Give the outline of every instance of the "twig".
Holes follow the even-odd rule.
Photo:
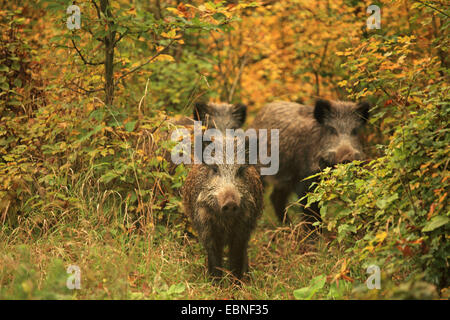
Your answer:
[[[241,77],[244,67],[246,64],[248,60],[248,58],[247,54],[248,53],[244,54],[243,60],[241,64],[237,75],[235,79],[234,80],[232,87],[229,94],[228,101],[230,103],[231,103],[234,92],[239,81]]]
[[[81,52],[77,47],[74,40],[72,39],[71,38],[72,45],[73,43],[74,48],[77,52],[80,57],[85,64],[95,66],[104,64],[104,62],[93,62],[87,61],[87,59],[83,56]]]
[[[76,86],[79,89],[83,91],[84,92],[81,92],[74,89],[68,86],[66,86],[66,88],[77,93],[81,94],[85,93],[88,94],[97,92],[102,91],[106,88],[103,87],[98,89],[86,89],[78,85],[73,82],[71,82],[71,84]]]
[[[213,32],[210,32],[211,37],[212,37],[215,44],[216,44],[217,54],[217,67],[218,65],[220,76],[225,80],[223,81],[225,92],[225,96],[229,96],[228,83],[226,76],[223,70],[221,61],[220,52],[220,45],[218,39],[215,37]]]
[[[92,31],[87,24],[86,26],[85,24],[85,29],[87,30],[90,35],[91,33],[92,38],[94,38],[94,35]],[[97,41],[102,42],[104,43],[104,39],[100,38],[95,38]]]
[[[139,102],[138,109],[138,113],[140,117],[142,113],[141,112],[141,106],[143,102],[143,101],[147,95],[148,90],[148,86],[150,79],[149,77],[146,82],[146,84],[144,94],[141,98]]]
[[[91,1],[95,7],[96,9],[98,18],[101,19],[100,9],[97,5],[95,1],[96,0],[91,0]]]
[[[117,38],[114,42],[114,46],[126,35],[127,35],[129,31],[128,27],[127,30]]]
[[[415,215],[417,215],[417,211],[416,207],[412,198],[411,191],[409,184],[404,183],[404,182],[401,177],[402,173],[401,171],[400,174],[399,179],[401,183],[405,189],[406,191],[406,193],[413,208]]]
[[[415,1],[418,2],[442,14],[445,16],[450,18],[450,16],[448,15],[444,12],[439,9],[436,8],[430,5],[423,1],[417,0]]]
[[[118,78],[115,84],[115,85],[122,79],[132,73],[140,69],[151,62],[158,57],[158,56],[167,51],[168,48],[173,44],[176,39],[172,39],[172,41],[162,50],[158,52],[147,61],[127,72]]]
[[[7,214],[11,201],[8,201],[8,203],[6,207],[5,208],[4,213],[2,219],[2,224],[4,225],[5,223]]]
[[[150,133],[151,134],[155,133],[164,123],[165,122],[166,122],[168,118],[167,114],[162,121],[161,121],[159,125],[154,128],[153,129]]]

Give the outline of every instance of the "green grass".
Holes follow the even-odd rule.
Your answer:
[[[293,227],[279,226],[266,195],[265,212],[252,236],[249,246],[250,274],[240,285],[234,283],[230,274],[218,283],[212,283],[207,274],[205,264],[206,256],[197,239],[189,236],[178,227],[144,225],[138,229],[125,227],[120,207],[112,201],[108,207],[102,194],[80,202],[76,209],[72,209],[56,217],[50,213],[31,215],[29,219],[13,230],[3,224],[0,239],[0,299],[294,299],[293,290],[307,286],[312,278],[332,272],[339,259],[339,248],[329,247],[329,242],[323,237],[313,243],[305,241],[305,235],[301,230],[301,222]],[[81,290],[69,290],[66,286],[67,277],[66,268],[70,265],[78,265],[81,270]],[[291,216],[299,217],[298,208],[291,208]],[[326,292],[318,293],[314,298],[326,298]]]

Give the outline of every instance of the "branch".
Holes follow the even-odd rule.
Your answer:
[[[113,45],[116,46],[116,45],[124,36],[128,34],[129,30],[127,27],[127,29],[123,34],[119,34],[121,35],[114,41]]]
[[[248,60],[248,58],[247,51],[244,55],[243,59],[241,64],[237,75],[236,78],[235,78],[228,98],[228,102],[231,103],[232,98],[237,85],[242,75],[243,70]]]
[[[98,18],[101,19],[100,9],[97,5],[95,1],[96,0],[91,0],[91,1],[95,7],[96,9]]]
[[[68,86],[64,87],[76,93],[81,94],[86,94],[93,93],[97,91],[101,91],[99,90],[87,90],[83,88],[79,88],[84,91],[84,92],[77,90]],[[102,88],[101,90],[103,90]]]
[[[224,79],[223,84],[224,84],[225,94],[226,97],[230,95],[229,94],[228,83],[227,78],[223,70],[221,61],[220,52],[220,45],[218,39],[214,36],[213,32],[210,32],[210,34],[213,39],[215,44],[216,44],[217,54],[217,65],[219,69],[220,76]]]
[[[147,61],[120,76],[115,83],[115,85],[122,79],[130,74],[135,72],[151,62],[155,59],[160,55],[167,51],[168,48],[173,44],[176,39],[172,39],[170,43],[162,50],[158,52]]]
[[[95,66],[104,64],[104,62],[91,62],[86,60],[84,56],[83,56],[81,52],[77,47],[73,39],[71,39],[73,45],[75,50],[76,50],[78,54],[82,60],[85,64]]]
[[[450,18],[450,16],[441,10],[434,7],[430,5],[423,1],[417,0],[415,1],[418,2],[442,14],[445,16]]]
[[[162,121],[161,121],[159,125],[154,128],[151,132],[151,134],[155,133],[156,131],[157,130],[161,127],[164,122],[168,119],[168,118],[167,114]]]
[[[87,33],[90,33],[93,39],[95,39],[100,42],[104,43],[104,39],[100,38],[94,38],[94,35],[92,31],[89,27],[90,26],[85,25],[85,29],[89,32]]]
[[[106,88],[103,87],[98,89],[86,89],[80,86],[73,82],[69,83],[75,86],[79,89],[83,91],[83,92],[81,92],[72,88],[68,86],[66,86],[66,88],[77,93],[81,94],[85,93],[88,94],[97,92],[102,91]]]
[[[325,60],[327,51],[328,50],[328,46],[330,41],[330,39],[327,39],[325,45],[323,53],[321,59],[319,66],[319,69],[321,69]]]

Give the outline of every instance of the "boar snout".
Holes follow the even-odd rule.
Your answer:
[[[229,201],[227,201],[221,208],[222,213],[227,214],[232,214],[237,212],[238,211],[238,207],[237,203],[231,200]]]
[[[232,214],[237,212],[239,208],[240,204],[240,198],[239,194],[234,186],[225,186],[222,190],[217,193],[217,199],[219,207],[222,213],[227,214]]]
[[[362,160],[362,153],[350,147],[345,147],[337,150],[334,157],[335,161],[334,163],[337,164],[341,163],[342,164],[346,164],[351,162],[355,160]]]
[[[328,152],[324,157],[319,158],[319,164],[322,169],[326,167],[333,167],[337,164],[347,164],[355,160],[364,160],[364,155],[360,152],[351,148],[342,148],[335,151]]]

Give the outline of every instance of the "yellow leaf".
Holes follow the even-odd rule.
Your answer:
[[[177,30],[173,29],[168,32],[169,33],[163,32],[162,31],[161,36],[166,37],[164,38],[175,39],[176,37],[176,31]]]
[[[159,61],[169,61],[171,62],[176,60],[171,56],[166,54],[162,54],[160,55],[154,60]]]
[[[179,17],[184,17],[184,14],[177,9],[175,8],[167,8],[168,11],[173,13],[177,15]]]
[[[376,240],[379,242],[383,242],[384,240],[387,236],[387,232],[383,231],[385,232],[382,232],[376,235]]]
[[[171,7],[170,7],[166,9],[170,12],[172,12],[178,14],[179,10],[178,12],[178,9]]]
[[[205,6],[208,11],[212,11],[215,12],[216,10],[211,4],[207,3],[206,2]]]

